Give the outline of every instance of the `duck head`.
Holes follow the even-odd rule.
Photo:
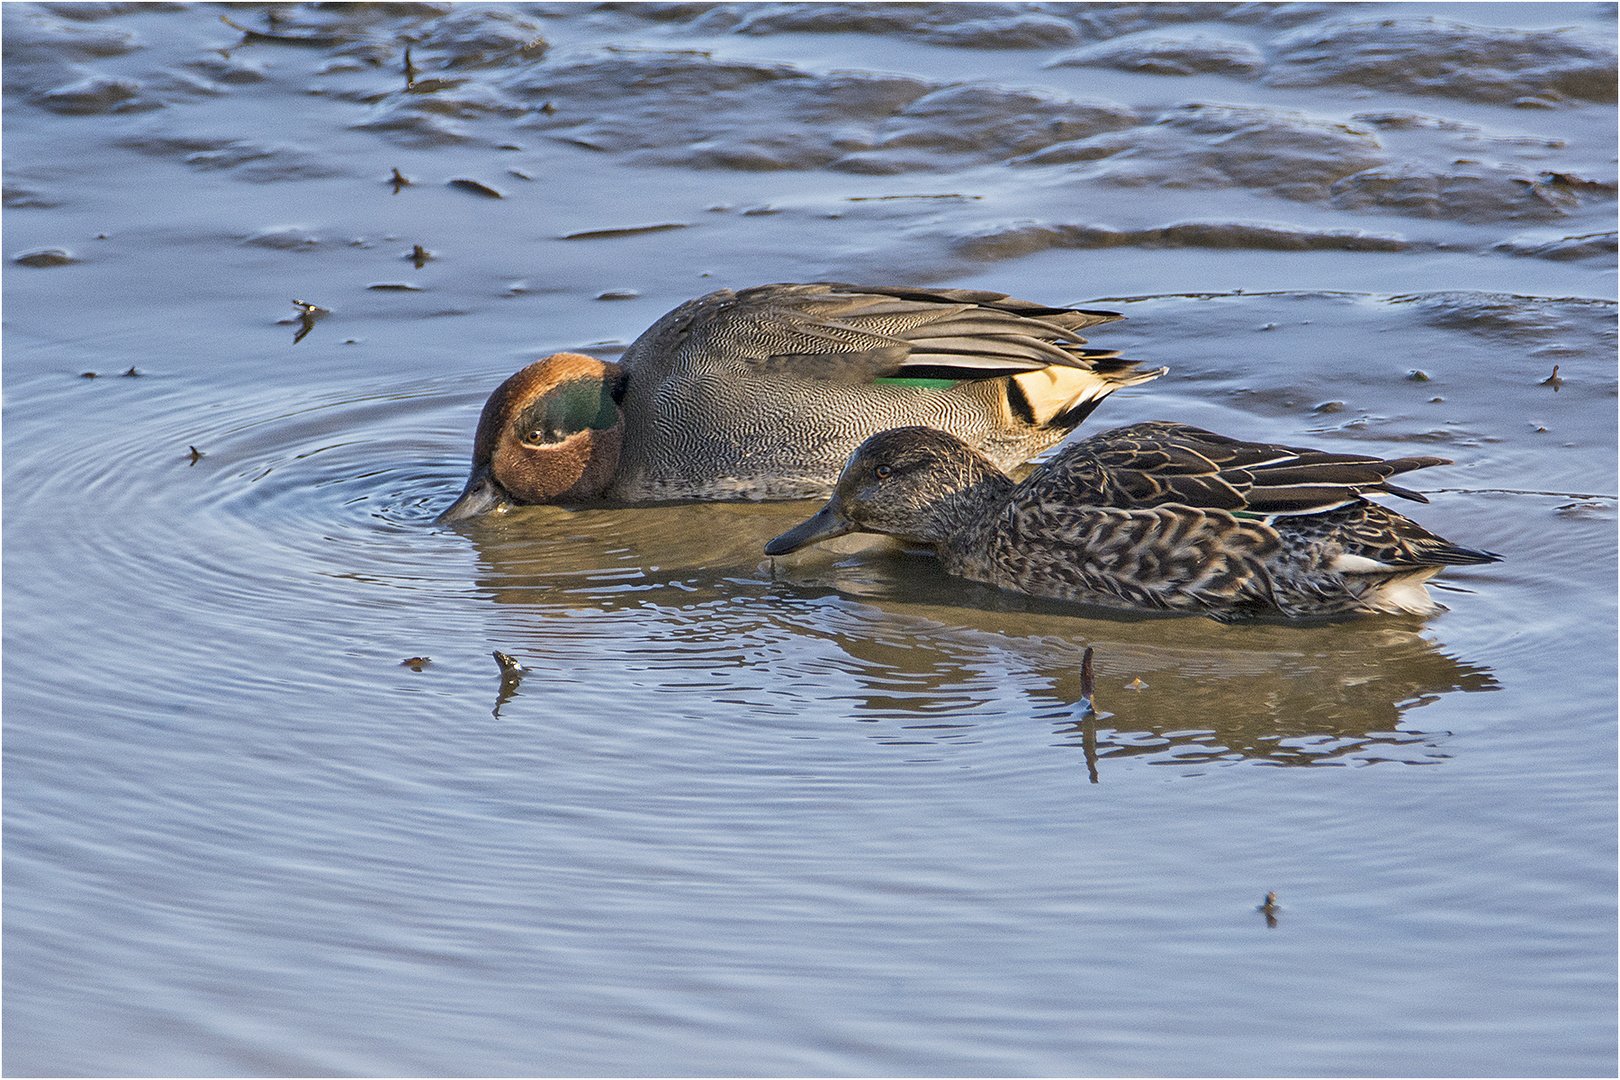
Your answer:
[[[505,504],[570,503],[585,501],[601,494],[616,474],[625,423],[620,407],[626,380],[621,366],[581,354],[559,353],[531,364],[508,378],[493,392],[483,408],[475,436],[472,470],[461,496],[436,519],[440,522],[460,521]]]
[[[955,436],[924,427],[904,427],[876,433],[860,445],[848,461],[827,504],[814,516],[766,544],[766,555],[785,555],[813,543],[856,531],[885,534],[915,543],[938,545],[977,522],[1015,486],[989,459]]]

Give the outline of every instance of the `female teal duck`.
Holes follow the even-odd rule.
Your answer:
[[[1157,377],[1164,369],[1142,372],[1115,352],[1082,348],[1080,329],[1120,318],[1116,313],[1048,307],[989,292],[819,284],[769,284],[736,292],[722,290],[689,302],[660,318],[614,364],[571,352],[554,355],[520,370],[493,392],[480,416],[467,488],[439,520],[458,520],[505,503],[803,498],[827,494],[852,449],[877,431],[905,424],[925,424],[954,433],[1004,467],[1013,467],[1063,437],[1112,391]]]
[[[1361,612],[1431,613],[1440,609],[1423,584],[1446,566],[1496,562],[1500,556],[1452,544],[1363,496],[1372,491],[1427,502],[1422,495],[1387,482],[1395,474],[1451,462],[1436,457],[1379,458],[1241,441],[1177,423],[1151,422],[1105,432],[1069,446],[1016,485],[990,460],[952,435],[918,426],[881,432],[860,445],[846,466],[827,505],[809,520],[769,542],[765,551],[774,557],[850,531],[883,533],[934,547],[950,574],[1028,594],[1117,608],[1201,613],[1223,620],[1264,615],[1306,617]]]

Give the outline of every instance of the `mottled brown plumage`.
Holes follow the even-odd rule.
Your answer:
[[[1445,566],[1497,562],[1494,554],[1454,545],[1363,495],[1380,492],[1426,503],[1424,496],[1389,483],[1390,476],[1450,462],[1436,457],[1389,459],[1240,441],[1177,423],[1151,422],[1102,433],[1067,447],[1017,485],[989,460],[951,435],[917,426],[882,432],[863,443],[848,462],[826,508],[770,543],[766,553],[776,556],[851,530],[884,533],[934,547],[949,573],[1024,593],[1118,608],[1194,612],[1224,619],[1265,615],[1304,617],[1371,611],[1427,614],[1438,609],[1423,584]]]
[[[1065,436],[1113,390],[1157,377],[1112,352],[1085,348],[1079,329],[1120,318],[1116,313],[1047,307],[991,292],[820,284],[767,285],[735,292],[725,290],[688,302],[657,321],[613,364],[569,353],[547,358],[517,373],[493,393],[480,420],[468,488],[440,520],[454,520],[505,503],[799,498],[826,494],[853,448],[874,432],[906,424],[926,424],[958,435],[1002,466],[1011,468]]]

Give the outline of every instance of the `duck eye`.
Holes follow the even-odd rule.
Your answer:
[[[892,473],[892,468],[888,465],[884,464],[876,467],[874,471],[876,476],[880,479],[887,479]]]
[[[527,433],[523,441],[530,443],[540,443],[550,441],[546,437],[546,433],[539,429],[533,429]]]

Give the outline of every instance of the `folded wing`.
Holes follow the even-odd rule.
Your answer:
[[[1065,483],[1096,505],[1131,509],[1173,503],[1263,518],[1320,513],[1360,502],[1366,494],[1385,494],[1426,503],[1424,495],[1389,482],[1391,476],[1451,462],[1434,456],[1390,459],[1239,440],[1178,423],[1151,422],[1101,433],[1083,441],[1043,468],[1064,474],[1063,481],[1054,475],[1051,481]]]

